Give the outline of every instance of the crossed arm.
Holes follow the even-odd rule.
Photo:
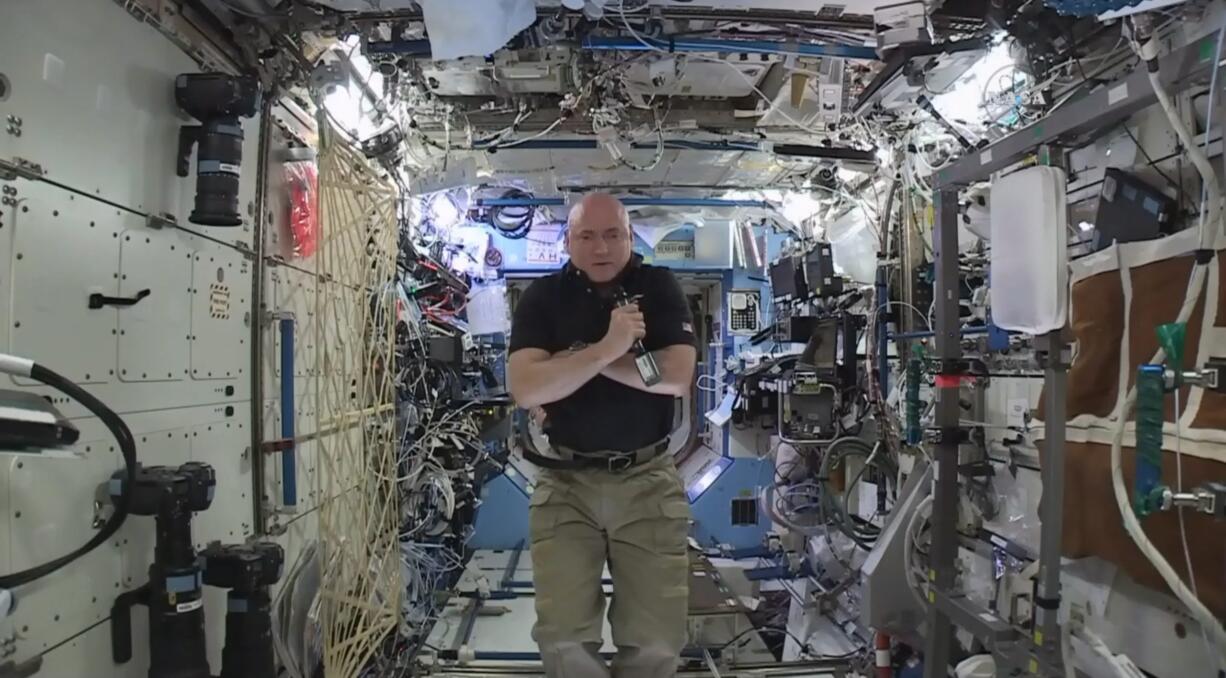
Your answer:
[[[600,375],[644,392],[681,397],[690,391],[696,362],[696,349],[689,345],[674,345],[652,352],[663,377],[660,382],[650,387],[645,385],[635,365],[633,353],[615,357],[608,355],[599,344],[577,351],[568,351],[552,355],[541,349],[525,348],[511,354],[508,363],[508,380],[512,395],[520,407],[530,408],[562,400],[572,394],[593,378]]]
[[[682,344],[665,347],[652,352],[661,373],[661,382],[649,387],[645,385],[638,371],[633,354],[625,354],[600,371],[601,375],[630,387],[650,393],[682,397],[689,392],[693,381],[697,354],[694,346]]]

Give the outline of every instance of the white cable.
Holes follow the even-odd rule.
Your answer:
[[[1181,400],[1179,389],[1174,390],[1174,412],[1176,433],[1176,492],[1184,492],[1182,461]],[[1189,587],[1193,595],[1199,597],[1187,533],[1184,506],[1177,506],[1177,514],[1181,539],[1188,575]],[[1201,625],[1201,635],[1205,645],[1207,658],[1212,661],[1213,653],[1207,630]]]
[[[1083,626],[1079,632],[1092,650],[1106,661],[1120,678],[1145,678],[1145,676],[1127,656],[1122,654],[1115,654],[1097,634]]]
[[[696,382],[696,387],[702,391],[718,393],[722,392],[729,387],[726,383],[709,374],[698,375]],[[704,380],[713,382],[714,386],[703,386]]]
[[[919,309],[910,303],[899,301],[889,301],[877,307],[871,315],[869,322],[868,327],[875,327],[875,319],[880,310],[892,306],[904,306],[910,308],[924,320],[929,330],[933,332],[933,325],[930,319]]]
[[[904,531],[904,565],[905,575],[909,589],[915,597],[917,603],[921,609],[927,609],[928,603],[924,598],[919,586],[914,581],[913,576],[916,570],[913,561],[912,553],[914,549],[914,531],[920,519],[933,503],[935,495],[929,494],[915,507]]]
[[[1157,72],[1150,71],[1148,75],[1153,90],[1172,127],[1208,189],[1208,210],[1201,209],[1198,248],[1207,249],[1214,240],[1211,236],[1217,236],[1222,196],[1216,173],[1204,153],[1188,130],[1161,81]]]
[[[1118,509],[1122,517],[1125,529],[1141,551],[1152,564],[1175,595],[1189,610],[1203,628],[1208,629],[1226,659],[1226,630],[1213,614],[1183,582],[1179,575],[1148,538],[1130,505],[1122,468],[1122,446],[1128,418],[1136,401],[1137,394],[1136,387],[1128,389],[1129,371],[1127,364],[1122,364],[1119,377],[1119,391],[1127,390],[1127,395],[1119,410],[1115,415],[1117,419],[1111,446],[1111,467],[1113,486]],[[1186,323],[1198,301],[1207,276],[1207,266],[1196,265],[1193,271],[1185,301],[1175,322]],[[1149,362],[1159,364],[1165,360],[1165,352],[1160,348]]]
[[[1074,665],[1071,639],[1073,622],[1071,618],[1060,626],[1060,640],[1061,660],[1064,678],[1077,678],[1076,671]]]
[[[1126,531],[1180,601],[1186,606],[1202,628],[1210,632],[1224,658],[1226,658],[1226,629],[1216,617],[1198,598],[1149,539],[1130,505],[1122,469],[1122,446],[1128,420],[1137,399],[1136,387],[1128,388],[1130,370],[1127,361],[1121,361],[1118,383],[1119,392],[1128,393],[1115,414],[1116,421],[1111,448],[1111,467],[1113,488],[1117,505]],[[1203,250],[1216,239],[1209,237],[1211,230],[1215,236],[1219,226],[1221,194],[1216,175],[1204,155],[1195,144],[1174,108],[1169,96],[1156,74],[1150,71],[1149,78],[1157,98],[1202,178],[1210,186],[1209,219],[1201,221],[1198,243]],[[1208,272],[1207,265],[1194,265],[1184,301],[1175,322],[1186,323],[1191,316],[1203,290]],[[1166,354],[1160,347],[1149,362],[1153,364],[1163,364]]]
[[[0,373],[4,373],[21,377],[30,377],[34,365],[34,361],[16,356],[0,353]]]

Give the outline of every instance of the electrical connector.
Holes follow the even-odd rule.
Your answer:
[[[1210,482],[1197,489],[1201,499],[1200,506],[1201,512],[1211,515],[1217,520],[1226,520],[1226,483]]]
[[[1226,393],[1226,358],[1211,358],[1208,362],[1202,369],[1202,387],[1219,392]]]

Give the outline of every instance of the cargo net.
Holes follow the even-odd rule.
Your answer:
[[[319,523],[323,569],[319,600],[326,675],[347,678],[358,676],[382,642],[397,627],[403,588],[397,539],[400,523],[398,505],[392,364],[396,299],[393,286],[397,251],[397,189],[361,155],[334,135],[321,152],[319,163],[319,233],[317,259],[321,284],[316,286],[313,334],[317,338],[319,378],[315,382],[319,421],[319,471],[315,476],[320,498]]]

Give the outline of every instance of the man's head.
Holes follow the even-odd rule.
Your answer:
[[[589,193],[569,213],[566,243],[572,264],[588,276],[594,283],[605,283],[614,280],[628,264],[632,256],[633,237],[627,211],[617,198],[605,193]]]

